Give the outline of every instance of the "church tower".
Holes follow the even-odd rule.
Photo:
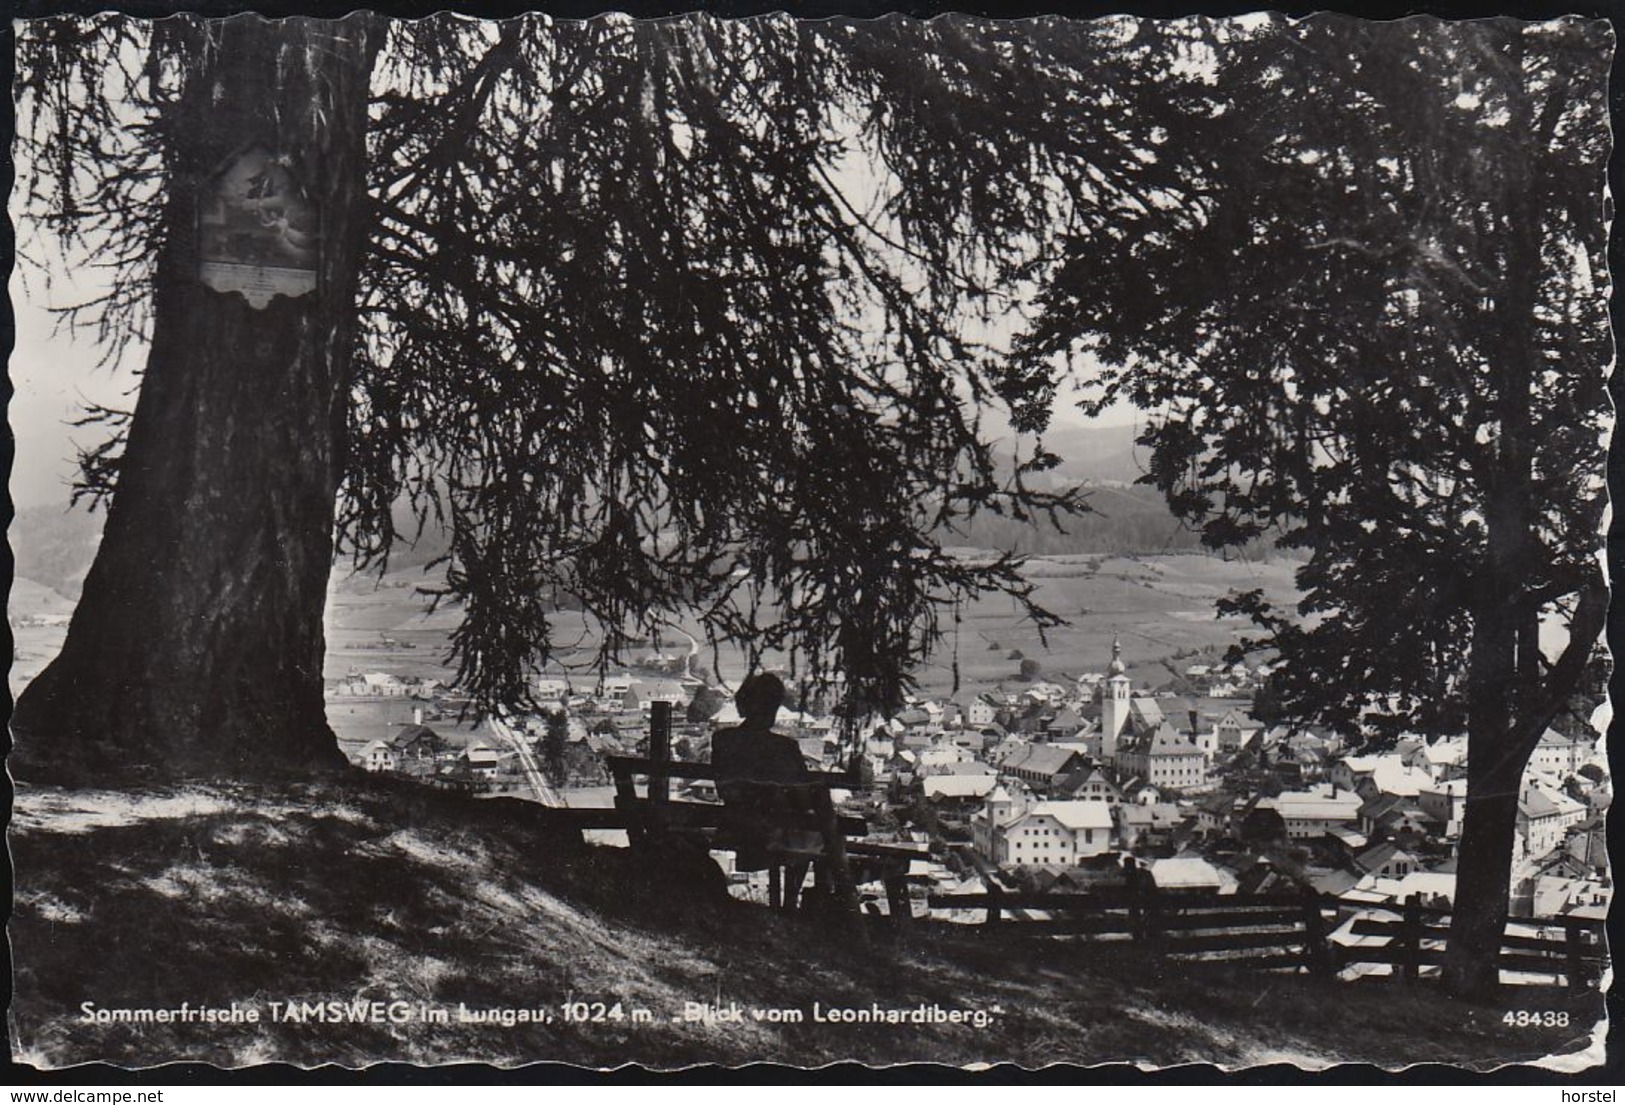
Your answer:
[[[1112,658],[1102,692],[1101,727],[1101,760],[1107,764],[1115,765],[1119,739],[1127,727],[1130,708],[1131,683],[1126,674],[1126,668],[1121,658],[1120,640],[1114,637]]]

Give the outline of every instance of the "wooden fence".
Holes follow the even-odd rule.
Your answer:
[[[1509,926],[1563,932],[1559,935],[1504,933],[1498,965],[1502,971],[1564,978],[1572,990],[1584,990],[1596,985],[1607,962],[1604,921],[1578,918],[1511,918]],[[1404,904],[1361,905],[1361,910],[1377,910],[1397,916],[1396,921],[1361,917],[1354,920],[1350,930],[1354,936],[1387,937],[1385,945],[1340,948],[1345,962],[1393,964],[1396,973],[1406,982],[1415,982],[1422,967],[1443,963],[1451,913],[1446,909],[1423,907],[1414,896]]]
[[[1329,977],[1356,963],[1390,964],[1401,981],[1414,984],[1423,966],[1442,963],[1449,911],[1423,907],[1415,897],[1403,904],[1351,903],[1312,894],[1188,894],[1150,890],[1106,889],[1088,893],[1024,893],[994,889],[980,893],[929,896],[932,909],[986,910],[982,930],[1002,934],[1069,936],[1134,943],[1164,955],[1235,962],[1260,969],[1298,968]],[[1576,991],[1596,985],[1607,958],[1601,920],[1515,918],[1511,924],[1561,930],[1564,936],[1504,935],[1501,969],[1563,979]],[[1388,938],[1381,945],[1345,944],[1328,939],[1343,912],[1391,912],[1397,920],[1355,919],[1350,931],[1355,936]]]

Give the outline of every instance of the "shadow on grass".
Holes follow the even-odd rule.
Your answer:
[[[121,792],[74,792],[79,806],[122,803],[118,817],[55,827],[47,816],[12,831],[17,889],[10,932],[16,966],[13,1023],[23,1058],[53,1065],[100,1059],[132,1065],[189,1057],[224,1065],[545,1060],[611,1066],[631,1062],[1489,1062],[1533,1059],[1570,1046],[1602,1014],[1599,995],[1519,994],[1539,1007],[1570,1010],[1574,1029],[1508,1029],[1496,1010],[1458,1006],[1428,988],[1360,987],[1298,976],[1259,975],[1228,966],[1171,963],[1135,949],[989,937],[922,925],[910,940],[877,930],[867,947],[853,942],[844,925],[779,915],[728,898],[720,873],[703,853],[586,847],[574,834],[559,834],[534,805],[516,800],[470,801],[402,784],[206,789],[207,812],[174,814],[180,803],[147,806]],[[314,1023],[285,1021],[238,1025],[84,1024],[78,1019],[84,1001],[107,1009],[395,1000],[449,1011],[450,1023]],[[462,1008],[558,1010],[565,999],[649,1009],[653,1020],[570,1024],[555,1016],[550,1023],[458,1023]],[[903,1025],[810,1023],[815,1002],[826,1009],[925,1006],[998,1012],[988,1026],[905,1022]],[[810,1020],[799,1024],[681,1022],[684,1002],[736,1002],[744,1008],[800,1010]],[[166,816],[137,816],[131,808],[167,808]]]

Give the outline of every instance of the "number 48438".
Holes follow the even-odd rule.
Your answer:
[[[1569,1024],[1570,1014],[1566,1011],[1540,1011],[1518,1010],[1506,1012],[1502,1018],[1503,1024],[1515,1027],[1563,1027]]]

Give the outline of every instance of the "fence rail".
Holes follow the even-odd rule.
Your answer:
[[[1405,903],[1351,903],[1314,894],[1184,894],[1145,888],[1112,888],[1090,893],[1009,892],[995,889],[979,893],[930,895],[932,909],[986,910],[982,928],[1025,935],[1080,936],[1131,941],[1166,955],[1210,958],[1216,955],[1260,969],[1298,968],[1329,976],[1355,964],[1389,964],[1402,982],[1415,983],[1422,967],[1442,964],[1450,914],[1447,909],[1423,906],[1415,896]],[[1504,970],[1564,979],[1572,990],[1594,987],[1608,958],[1603,941],[1604,921],[1572,918],[1512,918],[1511,926],[1561,930],[1562,936],[1506,933],[1498,965]],[[1338,915],[1353,909],[1397,914],[1397,919],[1357,918],[1347,930],[1355,937],[1386,937],[1382,945],[1341,944],[1329,938]]]

